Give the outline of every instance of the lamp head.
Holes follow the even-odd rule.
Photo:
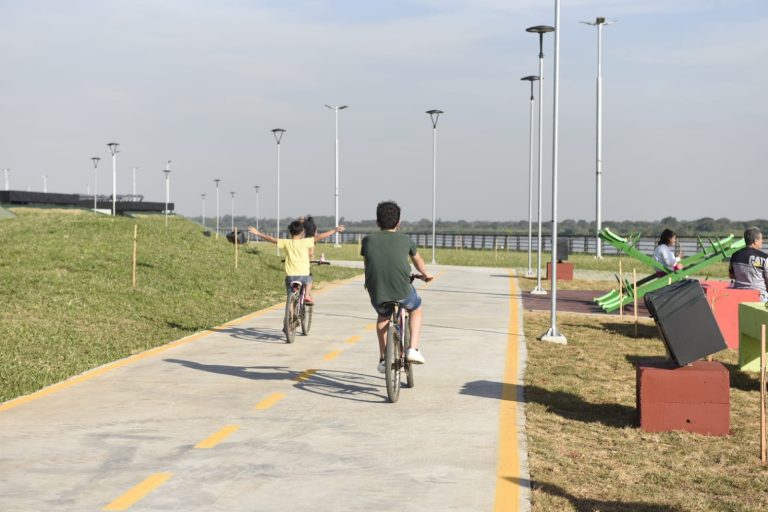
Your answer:
[[[91,157],[92,163],[93,161],[94,168],[97,168],[98,164],[100,160],[100,158],[98,157]]]
[[[276,128],[271,130],[273,134],[278,145],[280,144],[283,134],[287,131],[281,128]]]
[[[531,75],[521,78],[521,80],[532,82],[537,81],[541,78],[539,76]]]
[[[216,184],[217,189],[219,185],[219,183],[223,180],[219,179],[215,179],[213,180]]]
[[[435,109],[432,109],[425,112],[429,115],[433,125],[433,128],[437,128],[436,127],[440,114],[444,113],[443,111]]]
[[[257,193],[259,192],[260,188],[261,187],[257,185],[255,186],[254,187]]]
[[[555,31],[554,27],[550,26],[542,25],[538,25],[540,26],[534,26],[526,28],[526,32],[542,34]]]
[[[114,157],[117,152],[118,152],[118,149],[119,143],[113,142],[107,144],[109,150]]]

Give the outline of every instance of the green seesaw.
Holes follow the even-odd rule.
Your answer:
[[[652,257],[640,251],[637,247],[641,234],[631,234],[626,238],[622,238],[606,228],[599,231],[599,237],[619,250],[624,253],[656,270],[656,272],[637,282],[637,298],[642,298],[645,294],[686,278],[697,273],[708,266],[729,259],[733,253],[745,247],[744,239],[734,240],[733,234],[720,240],[707,238],[708,247],[702,237],[697,237],[699,246],[703,250],[681,260],[682,269],[675,271],[671,271],[667,269]],[[594,298],[595,302],[606,312],[612,312],[634,301],[634,287],[632,281],[617,276],[622,292],[615,289],[602,296]]]

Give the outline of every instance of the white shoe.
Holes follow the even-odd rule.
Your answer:
[[[377,368],[378,372],[383,374],[384,373],[385,373],[386,366],[385,359],[384,361],[383,359],[379,361]]]
[[[419,364],[425,364],[425,359],[418,349],[410,348],[407,354],[407,361],[412,363]]]

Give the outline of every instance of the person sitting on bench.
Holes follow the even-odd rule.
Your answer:
[[[655,260],[662,264],[670,273],[683,268],[683,267],[680,263],[681,257],[681,253],[674,254],[674,248],[676,243],[677,237],[676,233],[669,229],[664,229],[660,236],[659,241],[653,255]],[[658,275],[664,275],[661,271]]]
[[[744,239],[747,246],[731,255],[729,267],[729,277],[733,280],[732,288],[753,289],[760,291],[760,297],[763,302],[768,302],[768,291],[766,283],[768,283],[768,271],[766,264],[767,254],[761,250],[763,243],[762,232],[756,227],[749,227],[744,232]]]

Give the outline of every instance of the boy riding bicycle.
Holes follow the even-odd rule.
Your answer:
[[[384,356],[386,344],[386,336],[393,308],[391,302],[400,302],[409,313],[409,322],[411,337],[411,347],[406,356],[409,363],[422,364],[426,361],[418,348],[422,321],[421,299],[412,285],[410,277],[411,271],[408,256],[420,274],[422,279],[428,282],[434,278],[427,272],[423,259],[417,251],[415,243],[406,235],[396,232],[400,225],[400,207],[393,201],[385,201],[378,204],[376,213],[377,221],[380,231],[367,236],[362,240],[361,255],[364,259],[365,273],[365,285],[370,297],[372,305],[378,315],[376,329],[380,352],[378,371],[383,374],[385,370]]]
[[[300,221],[292,221],[288,228],[291,239],[278,239],[262,233],[250,225],[249,232],[267,241],[275,244],[285,252],[285,270],[286,274],[285,283],[287,293],[291,292],[291,282],[300,281],[305,287],[305,303],[314,304],[311,295],[310,252],[316,241],[320,241],[338,232],[343,232],[346,228],[342,225],[314,237],[304,238],[304,227]]]

